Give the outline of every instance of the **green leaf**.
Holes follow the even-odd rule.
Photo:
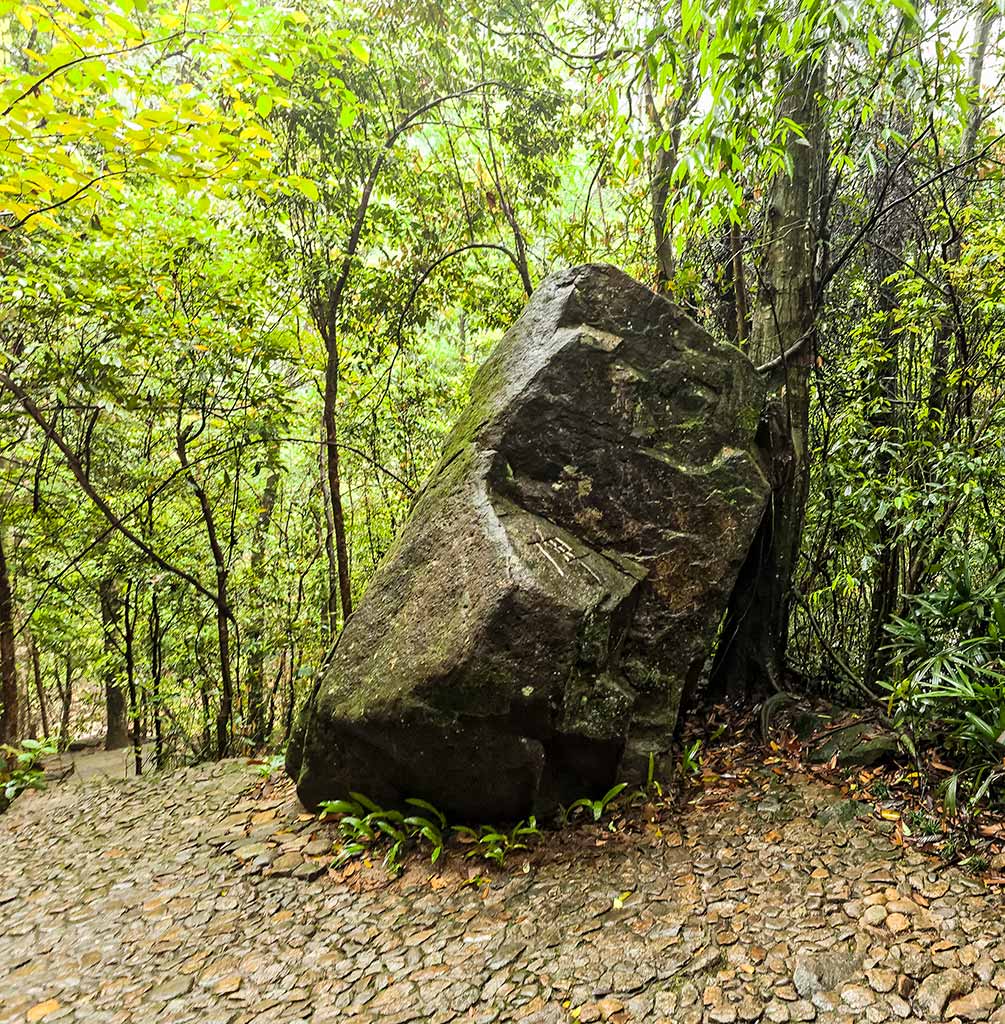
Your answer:
[[[298,176],[293,175],[288,177],[287,182],[297,191],[313,202],[317,202],[319,198],[319,191],[317,185],[312,180]]]
[[[358,817],[362,816],[362,806],[351,801],[339,800],[333,801],[323,801],[318,805],[323,815],[328,814],[353,815]]]
[[[350,40],[348,44],[349,51],[356,59],[365,64],[368,64],[370,59],[370,53],[364,41],[361,38],[357,37]]]
[[[907,0],[892,0],[893,5],[903,13],[907,19],[916,24],[918,21],[918,13],[915,7]]]
[[[365,809],[372,814],[382,812],[382,808],[363,794],[354,791],[350,791],[350,797]]]
[[[441,827],[445,826],[447,822],[446,816],[437,808],[432,804],[422,799],[416,798],[408,798],[405,802],[411,805],[424,810],[428,812],[439,820]]]

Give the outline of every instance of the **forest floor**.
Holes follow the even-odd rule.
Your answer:
[[[1005,1022],[1005,902],[1001,890],[891,841],[886,821],[865,817],[840,791],[811,775],[763,765],[726,787],[714,788],[669,817],[558,832],[492,870],[450,851],[437,869],[415,858],[394,881],[377,865],[331,866],[332,827],[303,812],[288,782],[265,783],[245,762],[229,761],[125,780],[102,774],[20,798],[0,822],[0,1022],[252,1024],[456,1022],[659,1022],[956,1020]]]

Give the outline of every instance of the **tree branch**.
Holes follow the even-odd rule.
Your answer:
[[[114,528],[156,564],[166,571],[184,580],[216,605],[220,602],[218,595],[203,584],[197,577],[169,563],[148,545],[119,518],[100,494],[96,491],[84,472],[79,459],[53,424],[49,423],[24,389],[5,372],[0,371],[0,384],[12,393],[27,413],[41,428],[63,454],[70,469],[84,493]]]
[[[9,105],[0,113],[0,117],[6,117],[13,109],[19,103],[41,87],[45,82],[68,69],[85,62],[134,52],[148,47],[170,42],[182,36],[183,32],[179,31],[155,40],[148,40],[133,46],[105,52],[92,54],[86,54],[53,68],[11,101]]]

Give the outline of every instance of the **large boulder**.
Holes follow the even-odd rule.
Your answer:
[[[286,761],[306,805],[356,790],[387,806],[418,795],[457,817],[479,820],[514,818],[609,787],[621,771],[669,748],[682,694],[697,681],[769,495],[763,459],[755,438],[764,395],[753,366],[738,349],[717,343],[676,306],[612,267],[592,265],[557,273],[545,281],[473,380],[470,402],[446,441],[443,455],[337,643],[329,666],[300,719]]]

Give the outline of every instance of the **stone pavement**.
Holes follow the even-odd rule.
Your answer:
[[[101,779],[22,798],[0,820],[0,1022],[295,1024],[447,1022],[650,1022],[982,1020],[1005,1023],[1005,918],[1002,896],[958,871],[894,847],[825,784],[799,776],[687,809],[678,820],[616,834],[595,825],[544,839],[529,856],[492,872],[452,851],[440,873],[417,861],[392,882],[376,867],[329,871],[330,829],[303,813],[285,782],[263,795],[261,781],[244,763],[233,761],[124,781]]]
[[[123,780],[135,775],[135,760],[133,748],[129,747],[108,751],[101,748],[88,747],[82,750],[62,752],[45,759],[43,766],[47,773],[57,777],[65,775],[63,785],[76,785],[99,776],[115,780]],[[144,743],[142,747],[143,766],[148,766],[153,763],[153,743]]]

